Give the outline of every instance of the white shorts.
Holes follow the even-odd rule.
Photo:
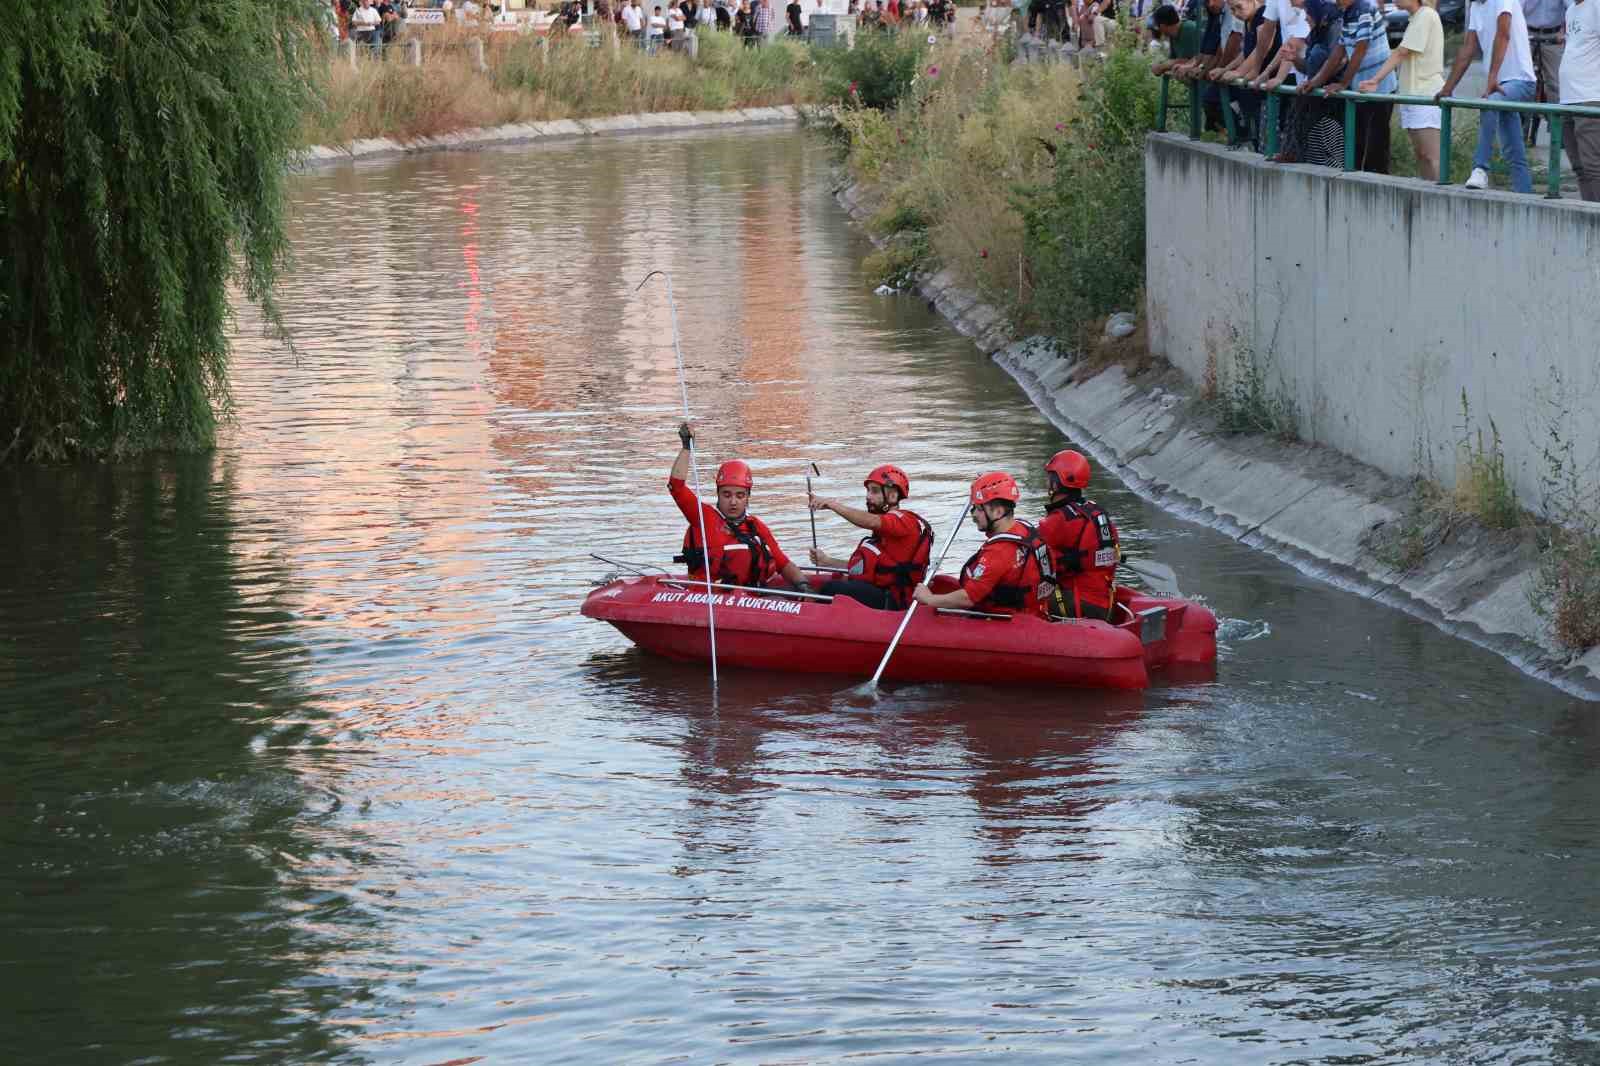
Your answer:
[[[1402,129],[1440,129],[1440,107],[1428,105],[1412,105],[1402,104],[1398,106]]]

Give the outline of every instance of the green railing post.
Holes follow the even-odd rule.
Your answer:
[[[1547,123],[1549,127],[1550,151],[1547,198],[1560,200],[1561,170],[1560,154],[1562,149],[1563,131],[1563,122],[1558,115],[1547,116]]]
[[[1356,105],[1354,99],[1346,99],[1344,114],[1344,170],[1348,172],[1356,170],[1355,115]]]
[[[1191,81],[1187,83],[1189,88],[1189,138],[1197,141],[1201,135],[1201,114],[1200,97],[1195,82]]]
[[[1218,84],[1220,101],[1229,147],[1236,147],[1240,141],[1237,135],[1235,117],[1231,105],[1231,101],[1227,84],[1220,82]]]
[[[1447,185],[1451,182],[1452,111],[1447,99],[1441,101],[1441,143],[1437,184]]]
[[[1275,90],[1267,93],[1267,99],[1265,107],[1265,121],[1267,125],[1263,142],[1265,154],[1270,157],[1278,154],[1278,122],[1280,96]]]
[[[1161,78],[1158,107],[1157,128],[1164,133],[1167,128],[1168,104],[1170,77],[1164,74]]]

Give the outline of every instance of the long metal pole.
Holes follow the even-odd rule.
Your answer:
[[[695,492],[698,506],[701,545],[704,554],[703,563],[707,599],[708,625],[713,690],[717,689],[718,679],[713,584],[710,569],[710,552],[705,523],[705,504],[701,491],[696,450],[691,436],[688,446]],[[687,390],[685,364],[681,349],[671,273],[657,270],[647,274],[640,284],[639,289],[653,276],[660,274],[665,278],[678,376],[685,422],[691,421]]]
[[[902,618],[898,628],[872,678],[870,684],[875,687],[880,679],[917,606],[917,601],[914,599]],[[959,531],[962,522],[966,519],[969,508],[964,506],[951,529],[943,548],[925,576],[930,580],[936,574]]]

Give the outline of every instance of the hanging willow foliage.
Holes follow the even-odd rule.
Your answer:
[[[79,455],[112,456],[156,448],[199,449],[212,444],[217,416],[226,408],[230,282],[274,315],[272,287],[286,254],[282,184],[310,89],[302,64],[326,39],[316,14],[321,0],[16,0],[5,5],[0,41],[0,459],[58,459]]]

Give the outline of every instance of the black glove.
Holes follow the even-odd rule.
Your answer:
[[[691,449],[693,438],[693,434],[687,424],[680,424],[678,431],[678,435],[683,447],[686,449]]]

